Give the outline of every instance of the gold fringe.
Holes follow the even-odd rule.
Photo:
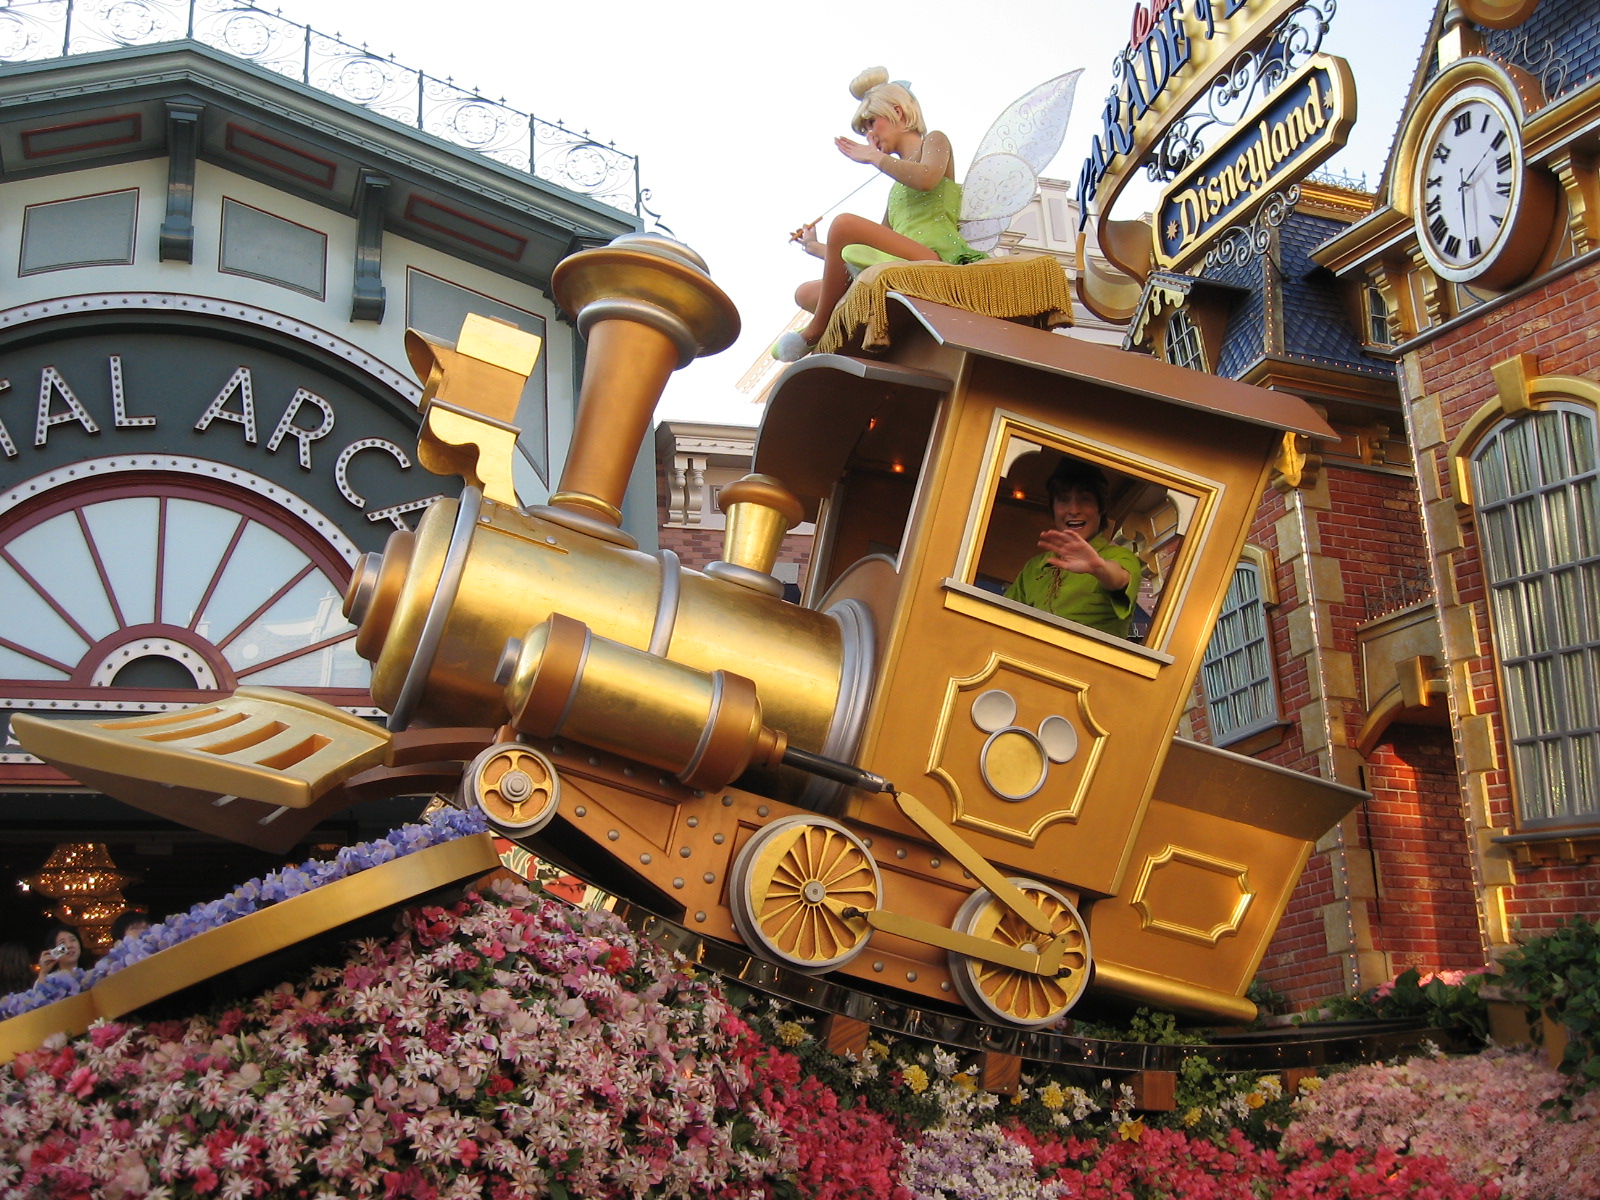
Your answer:
[[[1037,326],[1048,329],[1072,324],[1072,301],[1069,281],[1058,260],[1046,255],[996,257],[965,265],[930,262],[876,264],[862,273],[837,306],[816,349],[822,353],[838,352],[860,332],[863,351],[880,351],[889,345],[887,294],[891,291],[980,314],[1004,319],[1031,318]]]

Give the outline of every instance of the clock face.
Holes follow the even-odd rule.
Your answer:
[[[1483,274],[1505,245],[1518,215],[1524,170],[1515,117],[1496,93],[1486,88],[1468,88],[1444,108],[1431,123],[1417,163],[1416,216],[1424,254],[1442,278],[1464,283]]]

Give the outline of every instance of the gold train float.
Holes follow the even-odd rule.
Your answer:
[[[642,907],[778,964],[927,1005],[963,1003],[986,1022],[1044,1028],[1088,993],[1230,1022],[1254,1015],[1244,994],[1313,845],[1362,794],[1173,737],[1270,469],[1294,436],[1331,433],[1303,401],[1046,332],[895,295],[890,350],[875,358],[816,354],[789,367],[772,390],[750,476],[724,490],[725,558],[699,573],[666,552],[644,554],[620,527],[623,489],[669,373],[735,339],[739,317],[692,251],[656,236],[634,235],[566,259],[552,288],[589,343],[571,456],[548,506],[520,508],[510,482],[514,407],[540,343],[514,328],[472,317],[455,345],[407,334],[411,361],[426,384],[419,461],[468,485],[359,566],[345,599],[388,729],[295,695],[256,688],[178,712],[101,723],[14,718],[23,745],[86,783],[169,819],[282,853],[330,811],[368,797],[452,790],[506,835]],[[1110,516],[1149,569],[1139,641],[1125,641],[1001,598],[1048,519],[1043,482],[1063,454],[1098,464],[1112,481]],[[803,603],[787,603],[771,569],[786,530],[815,521],[815,548]]]

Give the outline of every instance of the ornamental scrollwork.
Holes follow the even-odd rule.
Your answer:
[[[1526,29],[1518,29],[1497,37],[1491,37],[1488,48],[1493,55],[1525,70],[1539,81],[1544,96],[1553,99],[1564,94],[1574,73],[1572,60],[1560,53],[1555,42],[1548,38],[1534,40]]]
[[[557,180],[565,186],[606,203],[616,205],[619,199],[626,197],[630,200],[637,196],[636,160],[613,147],[596,141],[586,133],[581,134],[563,127],[539,122],[534,133],[534,174]]]
[[[1305,0],[1279,22],[1261,47],[1241,53],[1211,84],[1202,100],[1168,127],[1161,139],[1152,146],[1144,169],[1149,180],[1166,184],[1205,154],[1207,142],[1203,135],[1216,129],[1226,131],[1239,124],[1319,50],[1337,9],[1337,0]]]
[[[1225,267],[1267,254],[1272,246],[1272,231],[1281,225],[1298,202],[1301,194],[1299,184],[1294,184],[1284,191],[1271,193],[1263,202],[1253,220],[1244,225],[1235,226],[1222,235],[1206,253],[1205,264],[1206,269]]]
[[[45,0],[40,3],[9,4],[0,13],[0,63],[15,63],[52,58],[62,54],[70,5],[67,0]]]
[[[180,39],[186,35],[190,5],[181,0],[74,0],[70,12],[70,43],[67,49],[68,54],[90,53],[124,47],[154,44]]]
[[[193,11],[193,37],[202,43],[286,77],[300,80],[305,75],[307,38],[314,32],[275,14],[230,0],[195,0]]]

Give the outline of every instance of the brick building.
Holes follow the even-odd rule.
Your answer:
[[[1457,804],[1468,844],[1450,875],[1469,884],[1475,917],[1489,947],[1600,909],[1600,503],[1596,474],[1600,355],[1593,319],[1600,234],[1593,153],[1600,143],[1600,2],[1439,5],[1374,212],[1317,252],[1318,261],[1371,296],[1387,323],[1415,465],[1423,538],[1423,578],[1433,586],[1436,638],[1417,682],[1446,703],[1453,738],[1415,763],[1418,796]],[[1454,186],[1462,204],[1451,213],[1450,157],[1467,162]]]
[[[656,475],[660,548],[674,552],[685,566],[698,570],[722,558],[726,519],[716,502],[721,489],[749,473],[754,447],[754,428],[666,420],[656,429]],[[811,555],[814,526],[808,521],[790,532],[784,539],[772,574],[784,584],[788,599],[798,601],[805,579],[805,569]]]
[[[1593,154],[1600,145],[1600,2],[1439,3],[1377,195],[1303,182],[1297,202],[1254,221],[1255,231],[1192,276],[1152,274],[1125,343],[1185,364],[1300,394],[1320,406],[1342,438],[1333,445],[1286,445],[1282,468],[1264,499],[1188,716],[1190,736],[1369,790],[1373,797],[1319,845],[1261,969],[1261,980],[1296,1003],[1385,980],[1403,968],[1475,968],[1518,935],[1600,910],[1600,509],[1596,475],[1600,356],[1593,321],[1600,228]]]

